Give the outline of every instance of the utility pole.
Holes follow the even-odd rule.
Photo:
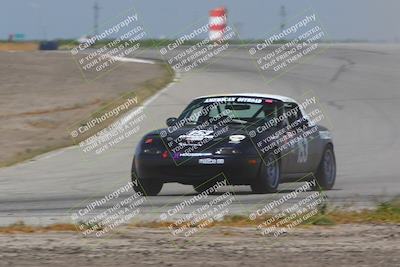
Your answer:
[[[282,4],[280,10],[281,22],[281,26],[280,24],[281,31],[283,31],[286,25],[286,12],[284,4],[283,6]]]
[[[240,36],[241,30],[243,23],[239,22],[236,22],[233,24],[234,28],[234,32],[236,32],[236,39],[240,39],[241,38]]]
[[[100,8],[98,4],[97,0],[96,0],[93,7],[94,13],[94,34],[97,35],[98,33],[98,24],[99,12]]]

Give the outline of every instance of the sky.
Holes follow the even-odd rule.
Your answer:
[[[155,38],[176,37],[178,33],[196,23],[207,23],[209,9],[224,5],[228,10],[228,23],[236,28],[243,39],[262,39],[267,37],[274,29],[278,29],[281,22],[280,12],[281,6],[285,5],[286,21],[291,21],[306,10],[310,10],[316,14],[331,40],[357,40],[395,42],[400,42],[400,1],[395,0],[233,0],[110,0],[97,0],[100,6],[99,17],[99,24],[103,25],[110,21],[115,21],[121,13],[131,8],[135,9],[149,37]],[[0,39],[7,39],[10,33],[24,33],[27,39],[45,39],[49,40],[59,38],[66,39],[79,37],[93,31],[94,19],[93,7],[95,0],[0,0]]]

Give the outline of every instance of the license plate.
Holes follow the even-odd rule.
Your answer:
[[[203,159],[199,159],[199,164],[224,164],[224,159],[220,159],[206,158],[201,158]]]

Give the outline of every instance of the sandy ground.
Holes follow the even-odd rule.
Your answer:
[[[166,230],[142,228],[123,229],[107,237],[98,238],[94,237],[85,238],[75,233],[52,233],[34,234],[0,235],[0,266],[144,266],[288,266],[400,266],[400,225],[341,225],[332,227],[322,227],[298,228],[284,236],[274,239],[261,236],[254,228],[213,228],[204,230],[205,237],[195,236],[186,239],[174,237]]]
[[[115,69],[100,74],[91,72],[86,72],[84,77],[70,53],[54,52],[0,52],[0,144],[2,152],[0,156],[0,166],[5,163],[32,153],[38,150],[47,150],[55,146],[62,146],[72,142],[67,129],[72,124],[78,122],[98,109],[104,103],[120,97],[123,93],[132,92],[156,78],[162,77],[166,71],[163,67],[157,64],[123,63],[118,62]]]

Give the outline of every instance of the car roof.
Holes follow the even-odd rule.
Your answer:
[[[298,102],[289,97],[284,96],[280,95],[267,94],[251,93],[239,93],[235,94],[221,94],[211,95],[201,96],[194,99],[196,99],[216,97],[227,97],[234,96],[249,97],[253,97],[266,98],[279,100],[285,102],[292,102],[296,103]]]

